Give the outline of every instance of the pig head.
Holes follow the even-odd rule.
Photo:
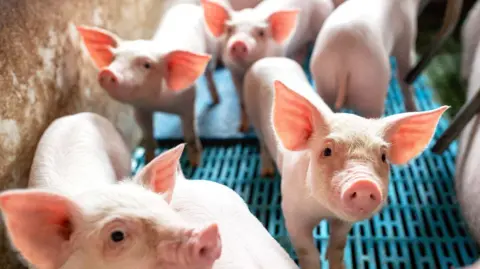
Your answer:
[[[75,197],[71,197],[43,190],[9,190],[0,194],[0,205],[7,229],[13,243],[26,259],[38,269],[80,269],[84,268],[113,269],[133,268],[146,269],[185,269],[189,268],[202,269],[210,269],[221,254],[221,243],[217,224],[213,223],[198,227],[193,227],[187,223],[169,206],[178,173],[178,161],[183,151],[184,143],[157,157],[145,167],[133,179],[92,190]]]
[[[406,163],[423,152],[432,138],[441,115],[449,108],[444,106],[430,111],[398,114],[380,119],[367,119],[353,114],[339,113],[333,113],[321,104],[322,100],[312,91],[296,92],[280,81],[275,81],[275,94],[272,115],[272,122],[282,150],[298,152],[305,151],[309,154],[309,163],[307,167],[305,183],[311,196],[331,212],[344,221],[353,222],[368,218],[380,210],[387,199],[389,180],[389,164],[401,165]]]
[[[270,56],[282,56],[284,52],[284,46],[295,30],[297,22],[298,9],[289,9],[273,11],[268,13],[259,8],[262,4],[253,9],[244,9],[240,11],[235,11],[218,1],[212,0],[204,0],[202,3],[204,10],[205,21],[208,29],[213,36],[221,40],[221,57],[227,67],[231,70],[245,71],[256,61],[262,58]]]
[[[178,91],[188,88],[203,74],[211,56],[182,50],[162,51],[161,45],[151,40],[124,40],[107,30],[94,27],[76,26],[94,63],[100,70],[98,77],[98,82],[108,93],[111,97],[121,102],[137,105],[146,105],[163,90],[165,82],[167,90]]]

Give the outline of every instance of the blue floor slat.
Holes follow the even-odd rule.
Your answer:
[[[404,166],[392,166],[390,188],[388,205],[370,220],[366,220],[355,224],[349,236],[345,253],[346,268],[429,268],[448,269],[450,265],[457,266],[470,264],[477,258],[479,249],[469,235],[456,201],[453,179],[457,146],[455,141],[442,156],[433,154],[428,148],[422,156]],[[236,132],[239,117],[237,98],[228,72],[223,69],[216,72],[215,77],[220,93],[222,103],[209,111],[208,107],[211,102],[203,76],[198,83],[197,115],[199,126],[199,132],[204,144],[203,162],[196,170],[190,167],[184,154],[181,160],[185,175],[191,178],[212,180],[228,186],[241,195],[249,205],[252,213],[256,215],[274,237],[295,258],[283,221],[280,205],[280,178],[278,174],[274,180],[259,178],[259,169],[260,162],[258,145],[254,139],[253,131],[246,135]],[[156,126],[162,126],[162,130],[156,129],[155,133],[160,143],[159,152],[173,146],[181,140],[180,120],[176,117],[159,113],[156,116]],[[433,91],[427,86],[425,77],[420,77],[414,85],[418,107],[422,110],[435,108],[440,105],[433,100]],[[397,81],[394,76],[391,81],[386,104],[386,115],[404,112],[402,97]],[[314,237],[321,252],[321,257],[324,268],[328,268],[325,258],[328,236],[328,224],[322,221],[314,232]],[[143,149],[138,148],[132,161],[135,171],[143,166]],[[448,121],[443,118],[439,124],[434,140],[448,127]],[[392,70],[395,70],[395,63],[392,59]],[[221,143],[214,139],[224,139]]]

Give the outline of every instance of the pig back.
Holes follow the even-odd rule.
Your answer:
[[[203,19],[203,11],[200,6],[191,4],[177,4],[169,9],[165,14],[153,39],[160,45],[163,51],[181,50],[185,50],[197,53],[205,53],[215,48],[209,48],[208,45],[214,41],[213,37],[206,35],[205,23]]]
[[[464,216],[469,228],[477,242],[480,243],[480,201],[477,196],[480,192],[480,171],[478,168],[480,165],[480,142],[480,118],[476,114],[462,132],[459,141],[456,164],[456,170],[455,181],[457,197]],[[478,44],[473,62],[469,82],[467,96],[467,100],[471,100],[475,94],[479,91],[480,85],[480,47]]]
[[[172,201],[172,206],[188,223],[200,225],[214,222],[218,222],[222,243],[222,253],[220,259],[214,264],[214,269],[230,269],[261,268],[289,269],[298,268],[288,254],[249,210],[246,204],[239,195],[229,188],[219,183],[205,180],[184,180],[177,181]]]
[[[279,80],[296,89],[305,87],[309,83],[306,75],[300,65],[290,59],[282,57],[268,57],[260,60],[253,64],[246,74],[244,80],[244,96],[246,111],[258,137],[266,146],[277,165],[281,165],[281,153],[278,149],[278,139],[275,135],[271,119],[272,115],[272,109],[274,93],[274,81]]]
[[[130,176],[131,167],[130,152],[117,130],[106,118],[90,112],[85,112],[59,118],[52,122],[42,136],[36,150],[29,178],[29,187],[46,188],[50,190],[72,195],[83,191],[87,188],[93,188],[102,184],[108,184],[122,178]]]
[[[462,47],[462,54],[461,75],[463,79],[468,79],[472,68],[472,62],[474,58],[475,51],[480,40],[480,1],[477,1],[471,9],[468,14],[464,24],[461,31]]]

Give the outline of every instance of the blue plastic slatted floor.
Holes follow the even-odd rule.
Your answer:
[[[370,220],[357,223],[351,231],[346,248],[345,259],[347,268],[447,268],[451,265],[457,266],[470,264],[477,258],[478,248],[469,236],[456,201],[453,181],[455,152],[457,146],[455,142],[441,157],[428,151],[405,167],[392,167],[389,202],[384,209]],[[195,170],[188,165],[185,154],[182,158],[182,166],[187,177],[212,180],[227,185],[241,195],[249,205],[251,210],[262,222],[268,230],[291,254],[296,259],[286,232],[280,206],[280,179],[278,174],[274,180],[263,179],[259,177],[259,151],[254,134],[242,135],[236,131],[239,117],[237,98],[228,72],[222,68],[214,75],[220,92],[221,104],[212,109],[208,108],[211,102],[204,77],[200,78],[197,105],[197,115],[200,135],[204,144],[203,163]],[[162,151],[181,141],[180,121],[177,117],[158,113],[155,124],[163,128],[156,131]],[[401,93],[396,79],[392,78],[386,102],[386,115],[404,112]],[[418,106],[423,110],[430,109],[440,106],[432,100],[432,90],[425,83],[425,78],[420,77],[415,84]],[[324,258],[328,239],[328,225],[323,221],[313,233],[321,252],[321,257],[324,268],[328,268]],[[136,170],[143,165],[143,149],[139,148],[136,153],[132,164]],[[435,136],[435,140],[446,128],[449,122],[445,119],[441,119]],[[392,59],[392,66],[395,71],[395,63]]]

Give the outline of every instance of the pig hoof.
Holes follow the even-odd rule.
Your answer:
[[[249,126],[247,122],[242,122],[239,127],[238,130],[240,132],[244,133],[248,132]]]
[[[275,171],[273,167],[265,167],[261,169],[260,176],[263,177],[269,178],[273,178],[275,174]]]
[[[341,263],[332,263],[330,266],[331,269],[345,269],[345,266],[343,262]]]
[[[197,168],[201,161],[201,151],[194,147],[188,147],[187,151],[190,164],[193,168]]]
[[[211,99],[214,99],[211,101],[213,101],[212,105],[218,105],[220,102],[220,98],[217,96],[215,96]]]

